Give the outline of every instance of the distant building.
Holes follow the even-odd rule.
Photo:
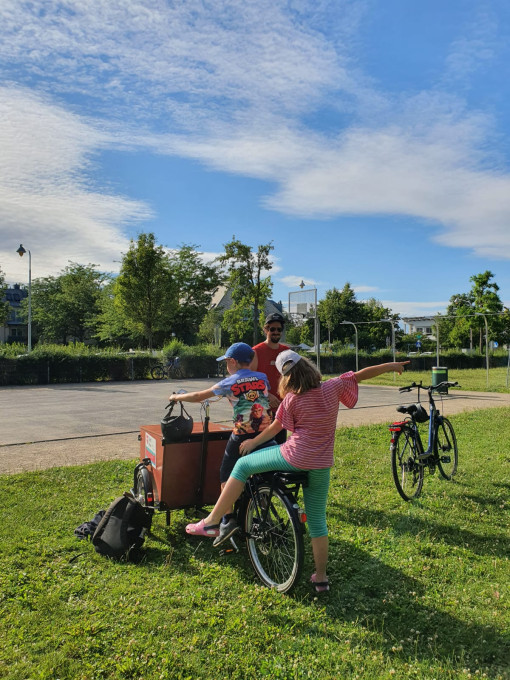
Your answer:
[[[5,293],[3,300],[8,302],[10,306],[10,312],[6,326],[0,326],[0,343],[11,342],[15,342],[26,343],[28,336],[28,323],[21,318],[21,304],[23,299],[27,298],[28,294],[27,290],[23,288],[18,284],[14,284],[13,288],[8,288]]]
[[[229,310],[233,305],[231,290],[221,285],[217,290],[212,299],[210,308],[218,310]],[[279,313],[284,316],[282,301],[278,302],[273,300],[267,299],[264,304],[263,312],[265,317],[273,313]],[[217,326],[215,332],[215,343],[220,347],[222,340],[222,335],[220,326]],[[284,341],[285,331],[280,340]]]
[[[403,317],[401,320],[404,325],[404,330],[405,334],[419,334],[429,339],[434,340],[436,339],[435,332],[435,319],[432,317]]]
[[[220,286],[214,295],[211,302],[211,309],[225,310],[230,309],[233,305],[231,290],[223,286]],[[281,301],[277,302],[273,300],[267,299],[264,304],[264,317],[272,313],[278,313],[283,314],[283,306]]]

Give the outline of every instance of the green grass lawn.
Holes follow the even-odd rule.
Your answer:
[[[292,595],[281,595],[257,585],[245,549],[235,556],[219,556],[208,539],[184,536],[185,513],[174,511],[169,529],[162,514],[156,516],[142,564],[115,563],[95,553],[91,544],[74,538],[72,530],[121,493],[130,488],[134,462],[113,462],[0,477],[0,677],[12,680],[181,679],[346,678],[378,679],[509,678],[509,623],[508,494],[510,487],[510,412],[508,407],[452,416],[458,437],[460,456],[458,477],[452,483],[427,475],[420,500],[406,504],[400,499],[392,482],[389,457],[389,434],[383,425],[338,430],[336,459],[329,506],[331,592],[317,597],[307,582],[313,566],[307,544],[305,576]]]
[[[495,392],[504,392],[508,393],[510,390],[506,385],[507,381],[507,369],[502,367],[489,369],[489,387],[487,387],[487,374],[486,369],[449,369],[448,376],[448,380],[459,382],[459,389],[470,391]],[[370,381],[365,381],[365,384],[370,384],[394,386],[394,385],[401,386],[407,385],[414,381],[418,382],[422,380],[424,385],[431,385],[431,371],[414,371],[406,368],[405,372],[401,375],[391,373],[382,375]]]

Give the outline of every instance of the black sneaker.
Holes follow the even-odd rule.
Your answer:
[[[219,536],[214,539],[213,546],[218,547],[233,536],[234,534],[238,532],[240,528],[236,520],[232,516],[227,523],[221,523],[219,529]]]

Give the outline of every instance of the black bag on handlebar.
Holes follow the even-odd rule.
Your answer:
[[[169,408],[168,412],[161,421],[161,427],[163,438],[162,445],[183,441],[191,435],[193,428],[193,418],[187,413],[181,401],[179,402],[180,408],[180,416],[171,415],[176,402],[171,402],[167,408]]]

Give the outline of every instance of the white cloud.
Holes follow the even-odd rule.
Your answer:
[[[61,263],[53,245],[58,242],[67,257],[92,260],[104,266],[126,246],[122,225],[151,216],[147,205],[115,195],[91,183],[93,154],[106,147],[150,149],[155,153],[194,158],[210,168],[271,181],[275,188],[263,199],[267,208],[299,217],[327,218],[349,215],[398,215],[421,219],[430,229],[430,236],[445,246],[467,248],[481,256],[510,258],[510,174],[492,152],[494,121],[489,117],[466,109],[462,99],[435,89],[415,96],[393,96],[378,90],[355,65],[357,20],[366,3],[294,3],[291,11],[283,0],[221,0],[207,4],[197,0],[171,4],[155,0],[114,0],[98,4],[95,0],[69,0],[65,4],[42,0],[35,4],[4,0],[0,5],[3,38],[0,52],[6,74],[68,98],[74,111],[84,107],[95,111],[96,122],[79,117],[55,103],[14,87],[3,89],[0,171],[0,218],[11,240],[3,240],[5,267],[15,267],[8,255],[21,239],[39,255],[40,275]],[[479,29],[453,44],[447,63],[451,80],[464,78],[476,60],[491,58],[492,20],[489,16]],[[304,124],[307,114],[318,115],[323,105],[338,112],[337,129],[327,133]],[[335,35],[321,23],[323,6],[343,18]],[[298,276],[281,279],[289,288],[299,284]]]
[[[306,279],[302,276],[290,275],[277,279],[287,287],[296,290],[301,287],[301,283],[305,282],[304,283],[305,285],[303,289],[308,289],[312,287],[315,287],[321,283],[313,279],[307,278]]]
[[[382,300],[382,305],[403,317],[415,317],[419,316],[428,317],[428,316],[432,317],[439,313],[444,314],[449,303],[445,301],[435,301],[419,302]]]
[[[375,286],[363,285],[359,285],[357,286],[355,285],[351,287],[353,289],[355,293],[367,293],[376,292],[380,290],[379,288]]]
[[[83,263],[92,262],[107,270],[114,270],[121,251],[127,250],[128,242],[122,231],[122,227],[151,216],[151,210],[144,204],[100,190],[90,179],[93,174],[92,154],[110,143],[108,135],[92,124],[39,97],[21,89],[5,87],[0,89],[0,219],[2,233],[0,258],[7,281],[27,280],[27,263],[14,253],[21,241],[32,254],[32,273],[34,277],[52,274],[66,266],[69,260]]]

